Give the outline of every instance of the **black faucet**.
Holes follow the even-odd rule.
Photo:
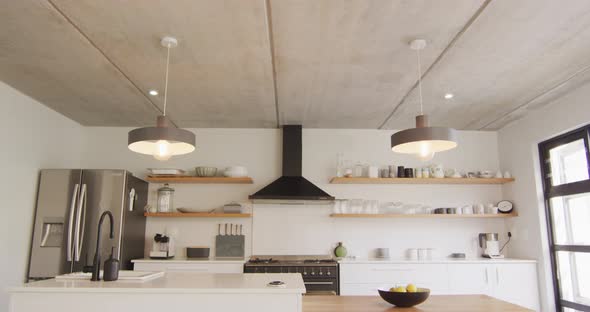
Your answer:
[[[112,239],[114,238],[114,219],[112,213],[109,211],[105,211],[101,216],[98,225],[98,231],[95,254],[93,262],[92,272],[92,276],[91,281],[100,281],[100,264],[101,260],[100,256],[101,236],[101,231],[103,222],[106,216],[110,217],[109,218],[110,224],[110,234],[109,238]]]

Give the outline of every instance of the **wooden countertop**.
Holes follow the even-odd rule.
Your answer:
[[[442,312],[491,312],[495,311],[502,312],[512,312],[533,311],[528,309],[484,295],[437,295],[431,296],[423,303],[411,308],[397,308],[384,301],[381,297],[375,296],[317,296],[309,295],[303,297],[303,312],[386,312],[384,311],[393,312],[401,311],[410,312],[427,312],[431,311]]]

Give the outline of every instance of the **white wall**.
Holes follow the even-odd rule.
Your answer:
[[[0,81],[0,132],[2,136],[0,163],[3,180],[0,189],[0,196],[2,203],[0,210],[0,249],[2,253],[2,264],[0,268],[0,311],[7,311],[7,297],[3,289],[8,286],[24,283],[27,268],[38,180],[39,168],[79,167],[80,163],[81,126]]]
[[[407,248],[422,248],[433,247],[438,249],[439,254],[445,256],[452,252],[464,252],[473,257],[477,254],[476,233],[490,231],[504,233],[504,220],[460,219],[456,220],[404,219],[340,219],[330,218],[331,208],[318,206],[298,207],[275,205],[255,205],[254,224],[254,254],[278,254],[330,253],[337,242],[342,241],[352,254],[361,257],[370,257],[375,248],[388,246],[392,257],[403,257]],[[340,185],[327,183],[335,175],[337,155],[340,151],[346,159],[382,166],[393,165],[403,165],[407,167],[426,166],[413,157],[392,153],[389,145],[390,135],[395,131],[369,130],[303,129],[303,172],[305,177],[330,194],[339,198],[376,199],[382,201],[401,201],[407,203],[429,204],[433,207],[452,207],[476,203],[495,203],[502,198],[500,185]],[[499,170],[496,132],[478,132],[462,131],[458,149],[436,155],[433,162],[442,164],[446,167],[468,171],[479,170]]]
[[[281,253],[329,253],[334,243],[341,240],[360,256],[366,256],[374,247],[392,247],[392,255],[400,255],[408,247],[440,247],[440,253],[463,252],[475,255],[475,235],[482,231],[504,232],[504,221],[498,220],[405,220],[336,220],[328,217],[329,209],[271,209],[267,215],[262,208],[256,210],[254,220],[246,219],[148,219],[146,234],[148,242],[153,234],[167,230],[177,234],[177,251],[182,255],[186,246],[213,246],[218,223],[227,222],[243,224],[248,256],[251,252],[264,254]],[[147,167],[175,167],[186,169],[201,165],[222,167],[239,164],[246,166],[256,182],[252,185],[175,185],[175,207],[189,207],[207,210],[231,201],[245,201],[249,196],[281,175],[281,131],[273,129],[195,129],[198,150],[191,154],[174,158],[167,162],[160,162],[149,156],[139,155],[128,151],[126,141],[128,128],[91,128],[85,128],[87,143],[83,157],[83,166],[91,168],[122,168],[130,170],[140,177],[145,177]],[[337,198],[357,198],[424,203],[439,207],[478,203],[496,202],[501,199],[501,186],[395,185],[334,185],[327,182],[335,174],[336,154],[342,152],[347,159],[385,166],[389,164],[415,166],[421,163],[412,157],[396,155],[388,148],[391,131],[369,130],[339,130],[303,129],[303,175]],[[449,167],[468,170],[498,169],[497,137],[495,132],[461,132],[460,148],[436,156],[435,161]],[[150,185],[150,202],[154,204],[158,185]],[[311,216],[296,220],[295,214],[322,214],[322,219]],[[302,231],[311,235],[309,239],[300,239]],[[275,231],[277,226],[284,228],[279,234]],[[252,246],[252,232],[256,240]]]
[[[511,252],[512,256],[539,259],[539,278],[543,309],[545,311],[554,311],[553,292],[550,267],[546,226],[540,172],[538,149],[538,143],[562,133],[569,131],[590,122],[590,105],[588,101],[590,94],[590,84],[587,84],[555,100],[548,105],[505,127],[499,131],[499,150],[501,165],[514,173],[517,178],[516,182],[505,186],[503,190],[506,198],[511,199],[519,213],[520,217],[508,222],[509,227],[514,235]]]
[[[146,168],[180,168],[188,170],[194,175],[194,166],[213,166],[222,168],[233,165],[242,165],[247,167],[254,178],[254,184],[225,185],[221,184],[174,184],[175,192],[175,207],[185,207],[208,210],[233,201],[247,201],[248,196],[275,179],[280,171],[280,131],[271,129],[194,129],[197,145],[196,151],[190,154],[172,158],[164,163],[152,157],[131,152],[127,147],[127,133],[132,128],[112,128],[86,127],[86,146],[83,157],[83,166],[87,168],[117,168],[129,170],[139,177],[144,178],[147,173]],[[146,233],[146,252],[151,246],[151,239],[155,233],[170,232],[177,238],[177,254],[184,255],[184,246],[211,246],[214,253],[214,236],[217,232],[217,223],[234,223],[243,225],[244,234],[247,234],[246,247],[249,256],[251,248],[251,219],[172,219],[148,218]],[[151,205],[156,205],[156,191],[161,185],[151,183],[149,201]]]

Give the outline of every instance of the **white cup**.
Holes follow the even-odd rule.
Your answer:
[[[412,248],[408,249],[407,250],[407,258],[410,260],[417,260],[418,258],[418,249]]]
[[[427,256],[428,260],[438,259],[438,251],[436,249],[432,248],[428,248],[427,251]]]
[[[418,260],[427,260],[428,258],[428,249],[421,248],[417,250],[418,256]]]
[[[475,204],[473,208],[474,208],[474,213],[477,214],[485,214],[485,207],[484,205],[480,203],[481,204]]]
[[[468,205],[462,207],[462,213],[465,214],[472,214],[474,213],[473,208],[472,206]]]
[[[372,165],[368,167],[368,174],[369,178],[378,178],[379,176],[379,170],[378,166],[376,166]]]

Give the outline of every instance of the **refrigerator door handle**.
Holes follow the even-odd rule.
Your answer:
[[[131,213],[134,209],[136,195],[136,192],[134,188],[131,188],[130,193],[129,191],[128,205],[129,205],[128,209]]]
[[[66,251],[67,255],[67,257],[66,255],[67,261],[72,261],[72,249],[73,233],[72,233],[74,225],[74,218],[75,210],[77,199],[79,188],[79,184],[75,184],[71,201],[70,212],[68,227],[68,231]]]
[[[84,249],[83,248],[84,238],[86,221],[87,205],[87,193],[88,193],[87,189],[86,184],[84,184],[84,188],[85,190],[82,202],[83,206],[82,211],[82,226],[81,231],[79,237],[80,237],[79,248],[79,252]],[[80,255],[79,254],[76,260],[77,261],[81,260],[80,259]]]
[[[87,184],[82,184],[78,206],[77,211],[77,216],[75,232],[74,237],[75,241],[74,242],[74,261],[79,261],[80,259],[81,242],[85,225],[85,216],[86,212],[85,209]],[[80,231],[82,226],[82,232]],[[81,224],[84,223],[84,225]]]

